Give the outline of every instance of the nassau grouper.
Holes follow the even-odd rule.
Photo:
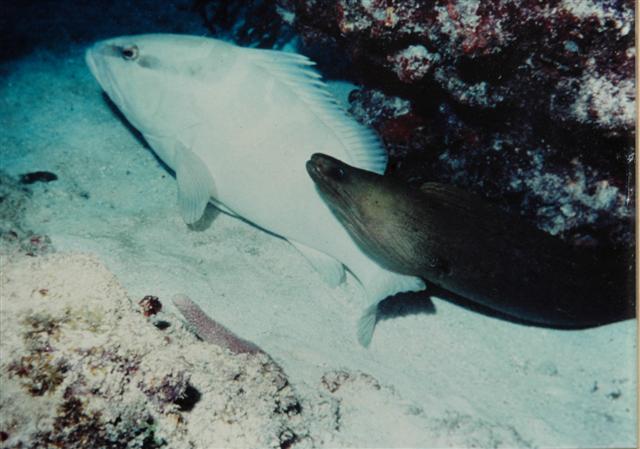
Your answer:
[[[420,278],[396,273],[382,267],[359,248],[323,201],[305,170],[305,161],[316,151],[323,151],[363,169],[383,174],[387,163],[387,156],[376,135],[346,114],[329,93],[310,60],[302,55],[277,51],[243,48],[215,39],[184,35],[150,34],[114,38],[96,43],[85,52],[87,65],[103,89],[133,126],[139,130],[156,153],[176,174],[179,211],[186,224],[197,222],[209,201],[225,212],[241,217],[288,240],[304,255],[330,285],[337,285],[344,279],[344,265],[355,275],[364,288],[369,304],[358,324],[358,339],[365,347],[371,341],[378,301],[398,292],[422,290],[425,286]]]
[[[475,303],[517,320],[544,326],[564,328],[580,328],[600,325],[631,318],[635,315],[633,287],[633,265],[629,257],[611,257],[603,261],[591,253],[583,252],[507,213],[476,196],[452,186],[436,183],[427,183],[415,191],[393,179],[352,167],[328,155],[316,154],[307,163],[307,171],[338,218],[361,248],[387,269],[410,275],[416,275]]]

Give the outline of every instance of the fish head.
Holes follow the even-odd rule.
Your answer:
[[[417,235],[423,224],[415,222],[420,215],[413,212],[414,207],[420,208],[420,201],[412,191],[388,177],[354,167],[329,156],[315,153],[306,164],[307,171],[315,183],[319,192],[334,214],[357,244],[380,265],[389,270],[410,275],[415,275],[415,269],[416,251],[421,251],[422,247],[416,244],[420,241]]]
[[[190,124],[195,118],[196,113],[193,109],[194,98],[203,87],[213,80],[223,78],[228,72],[229,63],[233,58],[233,45],[219,40],[196,36],[169,34],[146,34],[113,38],[98,42],[86,50],[85,59],[91,72],[105,92],[130,122],[144,134],[155,135],[169,135]]]
[[[354,167],[325,154],[315,153],[306,164],[307,172],[315,183],[320,194],[342,224],[351,232],[359,234],[361,229],[370,226],[372,217],[376,216],[378,207],[382,207],[386,193],[380,186],[384,179],[381,175]]]

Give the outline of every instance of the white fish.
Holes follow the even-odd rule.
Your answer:
[[[305,168],[305,163],[314,152],[325,153],[358,167],[379,173],[385,172],[387,156],[375,134],[352,119],[328,92],[309,59],[299,54],[239,47],[216,39],[184,35],[151,34],[113,38],[97,43],[86,51],[87,64],[100,85],[129,121],[139,130],[156,153],[177,175],[179,212],[187,224],[199,220],[209,200],[224,211],[245,219],[286,239],[299,249],[330,285],[337,285],[344,279],[344,265],[354,274],[363,286],[370,303],[359,322],[358,339],[365,347],[369,344],[376,321],[377,303],[388,296],[403,291],[416,291],[424,288],[423,280],[385,270],[362,252],[320,197]]]

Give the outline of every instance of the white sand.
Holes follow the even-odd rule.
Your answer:
[[[636,320],[589,330],[568,332],[525,327],[477,314],[434,298],[435,314],[416,313],[379,322],[370,349],[358,347],[354,327],[363,305],[358,284],[351,278],[336,290],[326,286],[303,258],[287,243],[210,207],[208,224],[198,231],[185,227],[177,212],[175,179],[112,112],[84,64],[80,47],[64,55],[44,52],[2,67],[0,86],[0,147],[3,169],[13,175],[38,170],[54,171],[60,180],[47,184],[35,184],[26,223],[35,232],[48,234],[58,251],[92,252],[115,274],[134,300],[153,293],[168,307],[170,296],[183,292],[199,303],[206,312],[239,335],[259,345],[281,365],[302,397],[313,397],[322,386],[321,378],[328,372],[343,369],[372,376],[384,387],[377,389],[373,380],[348,382],[333,395],[341,401],[341,428],[324,441],[327,446],[526,447],[620,447],[636,445]]]

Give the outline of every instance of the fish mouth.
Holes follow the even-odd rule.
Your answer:
[[[94,78],[100,82],[94,54],[94,46],[92,46],[85,51],[85,62]]]
[[[317,184],[321,185],[325,183],[325,178],[320,168],[317,164],[316,157],[315,153],[305,164],[307,172],[313,181]]]
[[[339,160],[327,155],[320,153],[314,153],[311,157],[309,161],[307,161],[307,169],[312,177],[313,178],[315,173],[325,178],[330,178],[338,182],[346,181],[348,173],[351,167]]]
[[[338,189],[339,182],[336,181],[335,177],[335,173],[338,168],[344,171],[341,167],[338,167],[339,161],[326,155],[319,153],[314,153],[306,163],[306,170],[311,178],[322,193],[334,198],[336,197],[340,197],[340,189]]]
[[[124,103],[122,96],[117,88],[115,80],[108,63],[107,59],[116,55],[118,47],[107,41],[100,41],[85,50],[85,62],[91,73],[102,89],[120,109]]]
[[[104,60],[105,56],[104,47],[104,43],[99,42],[85,50],[85,62],[94,78],[105,91],[109,93],[111,82],[109,72]]]
[[[307,172],[315,183],[319,193],[333,214],[357,242],[358,238],[358,229],[363,227],[363,222],[358,206],[357,195],[354,191],[355,186],[350,180],[355,169],[332,157],[316,152],[306,163]]]
[[[319,153],[315,153],[306,163],[306,169],[310,177],[314,181],[319,192],[330,208],[341,215],[348,215],[344,212],[349,209],[350,196],[348,192],[348,186],[349,184],[347,180],[350,167],[338,160],[329,156]]]

